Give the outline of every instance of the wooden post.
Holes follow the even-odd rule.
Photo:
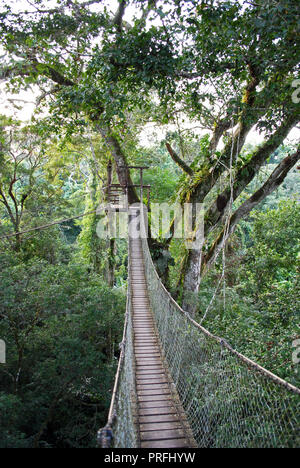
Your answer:
[[[142,204],[143,201],[143,169],[141,166],[140,171],[140,200]]]

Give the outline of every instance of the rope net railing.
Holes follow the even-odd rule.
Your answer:
[[[137,403],[135,377],[135,364],[133,334],[133,329],[132,322],[133,318],[132,313],[132,297],[130,267],[130,261],[128,261],[128,280],[127,299],[123,338],[120,347],[120,355],[108,417],[107,424],[104,428],[99,430],[97,439],[99,447],[108,448],[112,446],[116,448],[134,448],[138,447],[138,433],[136,421],[137,414],[136,413]]]
[[[214,335],[197,323],[177,304],[161,282],[152,260],[145,232],[141,239],[146,279],[151,307],[161,344],[163,357],[175,385],[195,440],[199,448],[291,448],[300,446],[299,416],[300,402],[300,390],[260,366],[235,350],[224,340]],[[107,425],[98,433],[99,445],[103,447],[110,446],[128,448],[139,447],[139,436],[137,426],[137,410],[135,386],[135,360],[133,346],[132,308],[131,304],[132,290],[130,278],[130,248],[129,261],[127,307],[123,341],[121,345],[121,352]]]
[[[195,439],[200,448],[240,448],[298,447],[300,443],[299,424],[299,400],[300,390],[284,381],[234,350],[226,341],[213,335],[194,321],[173,299],[162,284],[152,261],[146,237],[142,241],[146,278],[149,290],[150,303],[156,322],[166,362],[179,395]]]

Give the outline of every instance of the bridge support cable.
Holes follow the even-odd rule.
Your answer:
[[[299,447],[300,443],[299,421],[300,413],[300,389],[283,380],[236,351],[224,340],[212,334],[193,320],[173,299],[160,280],[152,260],[146,238],[142,238],[142,244],[146,279],[148,286],[151,307],[170,371],[198,447],[240,448],[261,447]]]
[[[173,299],[160,280],[150,254],[146,233],[147,215],[145,210],[144,215],[145,222],[140,223],[142,231],[139,243],[143,262],[143,272],[148,295],[151,314],[162,350],[162,362],[167,365],[169,375],[176,394],[179,398],[192,438],[200,448],[288,448],[299,447],[300,443],[299,419],[300,413],[300,389],[292,385],[255,363],[232,348],[225,340],[214,335],[193,320]],[[129,277],[126,318],[123,344],[107,427],[98,432],[104,446],[113,434],[115,447],[141,447],[138,396],[136,381],[136,362],[132,298],[132,290],[138,288],[138,284],[132,284],[132,262],[129,261]],[[133,255],[129,248],[129,259]],[[156,447],[150,443],[148,447]]]
[[[135,448],[139,446],[136,407],[137,409],[136,394],[135,371],[134,365],[135,361],[133,350],[132,304],[130,262],[128,262],[128,286],[126,310],[123,335],[123,339],[120,345],[120,355],[108,417],[107,423],[105,427],[99,430],[97,436],[98,446],[104,448],[114,447],[117,448]]]

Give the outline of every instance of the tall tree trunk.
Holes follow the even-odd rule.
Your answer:
[[[228,241],[229,237],[234,231],[239,221],[246,216],[260,203],[277,188],[281,185],[288,173],[298,161],[300,157],[300,148],[295,153],[286,157],[276,168],[262,187],[240,206],[233,214],[230,219],[228,234],[224,241],[224,229],[219,235],[215,242],[202,260],[202,255],[201,250],[189,250],[181,273],[184,277],[183,284],[183,298],[182,307],[192,315],[194,315],[197,309],[197,296],[199,289],[201,279],[213,265],[218,255],[223,247],[223,243]]]
[[[201,249],[190,249],[187,253],[187,257],[184,263],[183,267],[184,271],[180,273],[183,275],[183,293],[182,308],[188,312],[192,316],[194,316],[197,310],[198,294],[200,283],[201,261],[202,256]]]
[[[120,184],[124,187],[128,187],[128,200],[129,204],[139,203],[139,197],[138,197],[132,182],[126,159],[118,140],[112,133],[110,129],[106,128],[102,128],[100,125],[96,125],[96,127],[100,133],[102,137],[107,144],[110,150],[112,156],[115,162],[118,179]]]
[[[249,162],[238,168],[235,181],[232,188],[228,185],[216,199],[205,213],[204,237],[207,237],[210,232],[220,224],[224,223],[230,203],[231,195],[234,202],[242,192],[253,179],[267,159],[283,141],[291,130],[299,120],[299,116],[297,112],[292,112],[267,141],[257,149]],[[201,272],[201,260],[200,251],[198,251],[198,261],[197,258],[197,251],[189,251],[181,274],[185,278],[182,283],[183,291],[183,305],[187,311],[194,315],[196,304],[194,298],[199,289]],[[216,240],[216,245],[212,247],[206,256],[205,263],[211,265],[212,261],[210,257],[215,258],[214,254],[214,250],[220,248],[222,236]],[[200,187],[192,194],[190,202],[194,204],[199,200],[199,193],[204,190]],[[285,164],[284,168],[289,167],[291,169],[297,153],[289,158],[291,159],[285,159]],[[263,190],[264,198],[268,195],[267,190]],[[281,166],[280,164],[276,170],[280,170]],[[229,152],[229,144],[227,150]]]

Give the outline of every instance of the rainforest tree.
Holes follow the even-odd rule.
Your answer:
[[[183,306],[193,312],[190,296],[198,291],[201,276],[208,270],[240,220],[282,183],[288,172],[299,160],[299,147],[285,158],[274,170],[267,181],[242,204],[233,205],[267,160],[299,122],[299,105],[295,96],[294,82],[297,77],[299,38],[299,17],[296,0],[240,1],[158,1],[120,0],[115,12],[111,14],[105,2],[94,0],[83,2],[61,0],[57,5],[31,1],[27,9],[18,10],[6,5],[1,8],[1,34],[4,53],[0,76],[12,89],[23,89],[33,85],[40,89],[39,106],[46,106],[49,112],[48,124],[59,131],[63,122],[69,133],[85,129],[88,122],[105,142],[115,163],[119,181],[123,185],[131,181],[127,163],[126,140],[131,130],[131,115],[139,109],[143,109],[144,121],[155,120],[162,123],[172,123],[179,114],[197,123],[208,132],[209,137],[202,143],[200,154],[180,154],[180,148],[174,148],[172,140],[167,142],[170,156],[179,165],[184,175],[179,193],[180,203],[205,203],[205,227],[206,243],[201,251],[196,249],[186,251],[179,282],[184,290]],[[243,150],[248,135],[254,127],[263,133],[266,139],[261,146],[244,157]],[[135,202],[139,198],[132,188],[129,193],[129,202]],[[131,15],[130,22],[123,20],[128,11]]]

